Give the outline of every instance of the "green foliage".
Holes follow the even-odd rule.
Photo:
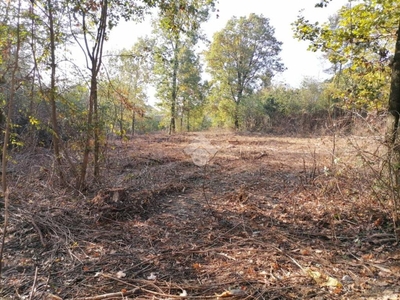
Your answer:
[[[205,52],[205,56],[207,63],[207,71],[211,74],[214,85],[214,89],[217,89],[221,99],[229,99],[237,106],[231,112],[237,130],[239,126],[239,106],[242,100],[262,88],[270,85],[271,79],[276,72],[283,71],[284,68],[278,56],[281,50],[281,42],[277,41],[274,35],[274,29],[269,23],[269,19],[255,14],[251,14],[247,17],[233,18],[229,20],[225,28],[219,32],[215,33],[209,49]]]
[[[329,86],[329,83],[322,83],[306,77],[299,88],[292,88],[284,86],[278,86],[267,89],[262,92],[262,96],[264,100],[264,107],[267,113],[271,115],[277,114],[285,116],[296,115],[304,113],[308,113],[312,114],[321,111],[328,111],[334,103],[331,100],[331,94],[326,92]]]
[[[311,118],[317,119],[321,116],[327,116],[337,103],[332,97],[331,83],[327,82],[319,82],[310,78],[305,78],[299,88],[293,88],[283,85],[271,86],[251,95],[247,97],[240,103],[239,116],[242,126],[241,128],[250,131],[268,131],[273,130],[274,124],[285,124],[284,120],[293,119],[299,119],[303,124],[309,122],[315,123]],[[228,100],[223,101],[219,101],[217,106],[219,113],[215,113],[215,125],[232,124],[232,118],[229,113],[234,109],[233,102]],[[310,119],[304,118],[308,115]]]
[[[271,104],[271,99],[264,99],[258,94],[254,94],[244,99],[242,103],[240,111],[241,124],[243,124],[243,128],[248,131],[268,131],[271,127],[271,116],[274,116],[276,113],[273,108],[273,100]]]
[[[163,30],[170,40],[178,39],[182,34],[191,39],[194,44],[200,36],[200,24],[208,19],[211,11],[214,11],[215,7],[215,0],[162,0],[159,5],[160,11],[158,24],[159,28]]]
[[[210,11],[214,8],[214,1],[206,0],[193,0],[189,1],[175,0],[170,0],[167,5],[163,6],[159,15],[159,19],[154,23],[154,32],[156,35],[157,44],[154,50],[154,67],[155,81],[157,92],[156,97],[161,100],[161,106],[165,111],[165,120],[164,125],[169,120],[170,133],[175,132],[176,128],[176,121],[180,119],[181,129],[191,130],[191,119],[199,114],[193,112],[200,109],[203,101],[201,82],[201,68],[198,55],[194,53],[193,48],[201,37],[200,24],[208,19]]]
[[[110,55],[106,64],[108,73],[108,79],[101,84],[99,90],[101,108],[103,112],[103,120],[111,132],[117,133],[121,136],[129,132],[134,133],[137,122],[144,118],[146,114],[147,89],[151,79],[152,61],[151,57],[154,41],[148,38],[140,38],[134,46],[130,50],[125,49]]]
[[[235,110],[235,104],[229,99],[220,98],[209,106],[207,110],[208,111],[208,115],[212,117],[211,120],[212,127],[217,128],[233,128],[235,119],[233,118]]]
[[[400,14],[400,1],[363,0],[365,1],[351,2],[346,6],[341,8],[336,16],[331,17],[329,22],[323,24],[313,23],[301,15],[293,24],[295,38],[310,42],[309,51],[322,51],[334,66],[337,93],[335,97],[342,99],[342,105],[347,108],[374,109],[380,110],[386,105],[390,79],[390,54],[393,50]],[[323,4],[327,4],[327,0]]]
[[[196,55],[192,49],[184,46],[179,53],[180,66],[177,78],[178,86],[177,100],[178,112],[178,116],[181,120],[181,131],[185,130],[189,131],[198,128],[201,123],[198,118],[202,119],[204,105],[204,98],[205,86],[202,82],[201,73],[202,73],[199,55]]]
[[[159,4],[161,5],[164,1],[146,0],[132,2],[132,0],[102,0],[98,1],[94,0],[67,0],[66,3],[74,21],[79,23],[78,19],[87,19],[80,25],[93,37],[95,37],[98,26],[106,17],[106,27],[103,29],[107,31],[106,35],[108,35],[108,31],[114,28],[122,19],[126,21],[134,19],[140,20],[149,9]],[[106,14],[102,14],[104,9],[106,10]],[[93,28],[96,31],[90,32]]]

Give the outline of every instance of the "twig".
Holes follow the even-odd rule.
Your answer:
[[[295,263],[306,275],[307,273],[306,269],[301,266],[296,260],[282,250],[277,247],[273,246],[272,247],[280,252],[286,256],[294,262],[292,263]]]
[[[122,297],[131,295],[137,292],[137,291],[141,288],[137,287],[133,289],[125,292],[121,292],[111,293],[100,295],[88,297],[75,298],[75,300],[99,300],[111,298],[120,297],[120,296]]]
[[[380,265],[374,263],[366,262],[364,263],[362,259],[359,258],[355,255],[349,251],[349,254],[355,258],[356,260],[360,262],[360,264],[367,268],[368,270],[370,269],[366,266],[369,265],[378,269],[384,272],[393,274],[394,272],[389,269],[386,268]]]
[[[136,280],[134,281],[140,282],[144,282],[147,284],[143,286],[145,286],[150,284],[152,285],[160,291],[158,292],[147,289],[143,287],[139,287],[137,286],[122,280],[109,275],[102,273],[104,274],[100,274],[105,277],[119,282],[129,286],[133,286],[136,288],[131,291],[135,291],[140,290],[144,292],[149,293],[153,295],[166,297],[171,298],[182,299],[183,297],[179,295],[175,295],[164,293],[159,287],[154,284],[147,281],[141,280]],[[190,296],[190,299],[214,299],[216,298],[215,294],[214,296]],[[99,298],[87,297],[85,298],[75,298],[75,300],[94,300],[107,299],[105,298]],[[121,293],[116,293],[118,297]],[[96,296],[94,297],[98,297],[100,296]],[[126,295],[126,293],[123,294]]]
[[[101,276],[108,278],[121,283],[125,285],[130,286],[135,288],[139,288],[137,285],[129,283],[129,282],[119,279],[107,274],[101,273]],[[162,290],[157,286],[151,282],[147,281],[144,282],[147,284],[143,286],[149,285],[153,285],[156,288],[160,290],[162,293]],[[143,280],[134,280],[137,282],[143,282]],[[143,287],[139,287],[141,288],[139,289],[143,289]]]
[[[33,225],[37,232],[39,236],[41,243],[43,247],[46,247],[46,242],[45,244],[43,236],[41,232],[41,231],[33,219],[32,220],[31,218],[30,223]]]
[[[33,296],[34,296],[36,283],[37,281],[38,267],[36,267],[35,270],[34,279],[31,290],[29,297],[29,300],[32,300]]]
[[[9,221],[9,191],[8,186],[4,192],[4,216],[3,233],[1,241],[0,252],[0,277],[2,273],[3,257],[5,241],[5,238],[7,234],[7,230]]]

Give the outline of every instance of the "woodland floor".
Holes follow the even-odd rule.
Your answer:
[[[384,193],[379,194],[379,167],[375,161],[383,150],[374,138],[340,137],[297,138],[215,132],[168,136],[160,134],[138,136],[127,142],[118,141],[108,145],[101,183],[92,186],[85,194],[74,192],[72,188],[58,188],[57,177],[51,170],[52,158],[48,150],[38,148],[33,154],[16,154],[10,177],[12,187],[10,224],[5,246],[4,262],[0,290],[0,299],[221,299],[368,299],[400,299],[400,246],[395,236]],[[207,153],[213,154],[206,166],[197,166],[207,157]],[[200,156],[194,158],[188,155],[190,151]]]

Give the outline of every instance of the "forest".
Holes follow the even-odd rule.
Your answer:
[[[324,22],[314,22],[300,12],[291,24],[293,37],[326,62],[326,81],[305,76],[298,87],[273,80],[287,69],[281,55],[283,43],[277,37],[269,16],[255,12],[245,16],[234,16],[208,40],[202,26],[221,13],[217,0],[0,0],[0,125],[1,129],[0,252],[0,299],[81,299],[400,299],[400,287],[400,0],[351,0]],[[131,48],[106,50],[112,32],[123,22],[141,23],[151,17],[152,34],[139,37]],[[334,0],[315,0],[315,7],[324,11]]]

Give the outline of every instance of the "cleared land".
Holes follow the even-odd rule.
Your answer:
[[[11,225],[5,248],[5,261],[0,296],[5,299],[32,295],[32,299],[82,299],[122,299],[122,292],[129,299],[175,299],[187,295],[186,299],[216,299],[226,297],[238,299],[400,299],[400,250],[394,234],[384,187],[379,174],[383,148],[373,138],[341,137],[298,138],[226,133],[192,133],[172,136],[158,135],[138,136],[127,142],[118,141],[110,145],[104,156],[103,179],[84,195],[67,188],[56,188],[57,175],[51,171],[51,159],[46,150],[19,157],[12,173],[13,179]],[[206,166],[196,166],[208,159]]]

